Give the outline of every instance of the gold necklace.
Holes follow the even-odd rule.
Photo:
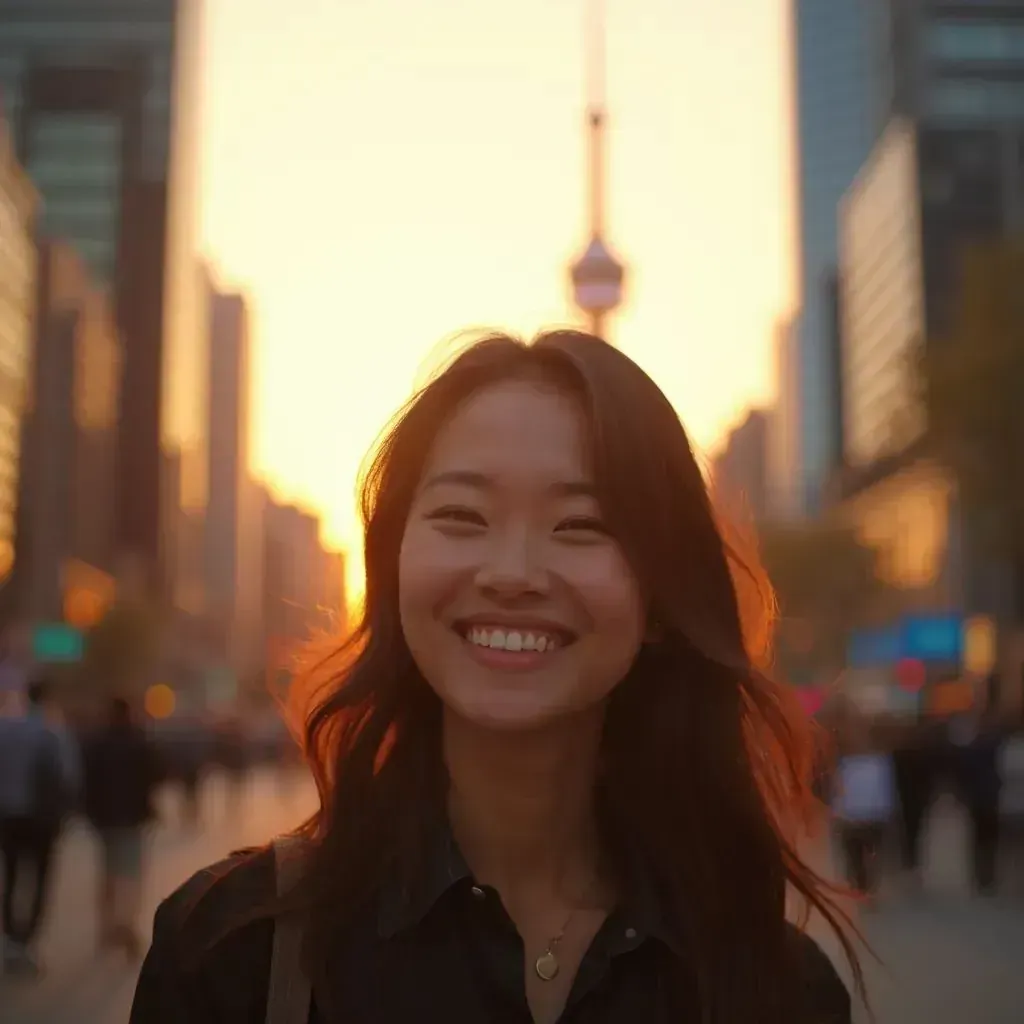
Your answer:
[[[542,981],[549,982],[554,980],[559,974],[560,966],[556,951],[580,907],[576,906],[571,910],[558,933],[550,939],[545,949],[536,959],[534,965],[536,974]],[[584,893],[584,902],[592,896],[601,882],[598,876],[591,884]]]
[[[564,937],[569,925],[576,913],[576,908],[569,915],[559,932],[549,940],[547,947],[535,960],[535,972],[540,979],[546,982],[554,980],[558,975],[560,968],[560,964],[556,954],[557,947]]]

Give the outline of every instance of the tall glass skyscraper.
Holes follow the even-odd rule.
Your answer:
[[[173,542],[169,508],[195,509],[205,502],[206,401],[205,298],[197,255],[199,222],[200,0],[0,0],[0,84],[20,159],[42,195],[40,230],[47,236],[72,243],[87,262],[94,278],[111,292],[124,351],[119,451],[118,548],[126,557],[125,575],[167,592],[181,589],[185,582],[169,578],[167,544]],[[160,493],[171,476],[161,470],[169,457],[181,465],[175,496]]]
[[[22,168],[16,161],[4,118],[0,111],[0,592],[14,570],[17,498],[21,471],[22,425],[32,364],[31,337],[35,299],[36,254],[32,242],[33,224],[37,206],[37,196]]]
[[[796,427],[796,444],[792,448],[792,464],[783,468],[790,514],[814,514],[818,509],[829,474],[841,453],[839,430],[839,362],[833,310],[838,237],[838,205],[868,155],[880,127],[882,89],[879,30],[884,23],[879,0],[794,0],[795,118],[798,189],[798,262],[799,314],[796,326],[795,396],[789,398]]]

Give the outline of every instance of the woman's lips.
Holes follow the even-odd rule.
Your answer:
[[[456,626],[455,630],[468,648],[471,655],[477,662],[489,668],[504,671],[528,671],[545,666],[567,642],[573,642],[566,634],[559,634],[552,630],[535,626],[514,627],[506,625],[488,624],[483,622]]]

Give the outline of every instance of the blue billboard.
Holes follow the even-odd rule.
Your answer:
[[[909,659],[930,663],[959,663],[963,654],[964,618],[956,614],[906,616],[895,625],[867,630],[856,630],[851,633],[847,648],[847,662],[851,668],[872,668],[890,666],[903,659]]]
[[[908,616],[902,623],[903,641],[903,657],[928,662],[959,662],[963,653],[964,620],[960,615],[946,615],[936,616]]]

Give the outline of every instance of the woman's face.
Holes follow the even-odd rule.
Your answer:
[[[637,583],[617,543],[605,531],[590,477],[584,419],[573,401],[543,384],[509,382],[485,388],[466,401],[439,433],[424,470],[405,530],[399,564],[401,617],[405,638],[424,677],[452,713],[488,728],[529,729],[599,706],[629,670],[643,639],[645,614]]]

